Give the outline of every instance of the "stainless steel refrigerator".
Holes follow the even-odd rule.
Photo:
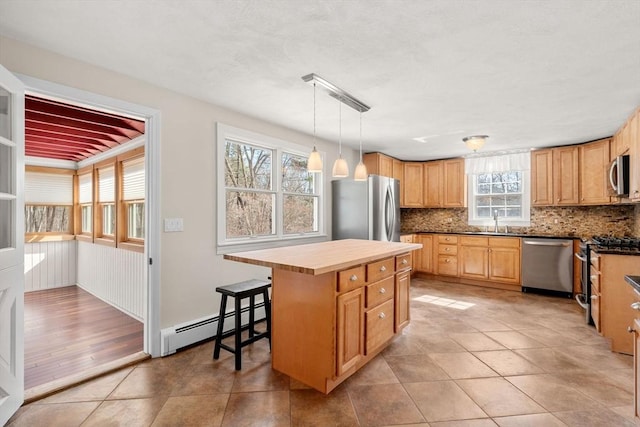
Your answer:
[[[332,236],[333,240],[345,239],[349,238],[398,242],[400,237],[399,181],[392,178],[369,174],[368,181],[338,180],[332,181]]]

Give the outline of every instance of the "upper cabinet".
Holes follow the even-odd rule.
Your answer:
[[[531,152],[531,195],[532,205],[539,206],[553,205],[553,168],[552,149],[536,150]]]
[[[393,158],[380,153],[368,153],[363,155],[363,162],[365,165],[369,174],[373,174],[390,177],[394,177],[393,170]]]
[[[422,164],[424,170],[423,193],[424,191],[423,201],[424,199],[423,207],[442,207],[443,199],[444,176],[443,173],[443,161],[430,161]]]
[[[608,204],[612,201],[609,193],[608,174],[610,159],[610,139],[605,139],[600,141],[579,145],[580,195],[580,204],[590,204],[595,205]]]
[[[640,202],[640,108],[637,108],[633,113],[614,135],[611,141],[611,158],[621,155],[626,154],[630,155],[630,185],[629,200],[633,202]]]
[[[400,206],[404,206],[405,202],[404,201],[404,164],[401,160],[393,159],[392,166],[392,170],[393,172],[392,176],[399,181],[400,205]]]
[[[465,168],[465,163],[463,158],[443,160],[444,184],[443,207],[464,207],[466,199],[465,196],[466,191]]]
[[[419,162],[405,162],[403,170],[404,192],[403,191],[404,199],[404,207],[424,207],[423,194],[423,184],[424,180],[423,173],[423,164]]]
[[[564,147],[558,147],[553,149],[553,175],[554,205],[577,205],[579,202],[579,151],[577,146],[568,146]]]

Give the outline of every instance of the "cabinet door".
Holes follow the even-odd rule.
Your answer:
[[[441,207],[443,202],[443,183],[444,185],[443,165],[443,161],[433,161],[424,163],[424,207]]]
[[[406,207],[423,207],[423,170],[422,163],[414,162],[406,162],[404,165],[404,202]]]
[[[577,146],[568,146],[568,147],[553,148],[553,173],[554,197],[556,205],[577,205],[579,202],[579,155]]]
[[[380,153],[368,153],[363,155],[363,162],[367,168],[367,172],[370,174],[373,174],[390,177],[393,177],[393,160],[392,158]]]
[[[337,297],[337,375],[339,376],[353,367],[357,364],[364,354],[364,290],[362,287],[352,291],[342,294]]]
[[[394,330],[396,334],[409,323],[410,317],[410,273],[409,270],[396,274],[395,281],[395,326]]]
[[[379,175],[385,176],[388,177],[393,177],[393,160],[392,158],[385,155],[380,154],[379,157],[379,165],[380,171]]]
[[[521,265],[520,257],[521,257],[519,248],[502,247],[495,247],[491,246],[489,249],[489,280],[513,284],[520,284],[521,280],[520,275]]]
[[[442,275],[458,277],[458,259],[457,255],[438,255],[437,260],[437,274]]]
[[[467,278],[481,280],[486,280],[488,277],[488,247],[484,246],[460,246],[460,276]]]
[[[382,345],[391,339],[394,334],[394,300],[389,300],[367,311],[365,315],[366,327],[366,345],[365,350],[367,355],[374,353]]]
[[[637,426],[640,422],[640,354],[640,320],[635,318],[633,327],[634,331],[634,376],[635,380],[634,401],[634,412],[636,424]]]
[[[399,181],[400,203],[401,207],[405,205],[404,200],[404,166],[402,161],[393,158],[393,168],[392,166],[393,173],[393,177]]]
[[[630,142],[629,153],[631,157],[630,168],[630,199],[636,202],[640,201],[640,108],[636,110],[630,126]]]
[[[419,250],[419,256],[415,257],[416,261],[416,270],[420,272],[430,273],[434,273],[433,258],[433,235],[417,235],[417,241],[423,245],[422,249]]]
[[[612,201],[608,191],[610,151],[610,140],[606,139],[592,143],[580,145],[579,150],[580,184],[580,204],[608,204]]]
[[[444,192],[443,197],[443,207],[465,207],[465,185],[464,160],[465,159],[459,158],[443,161],[443,165],[444,183],[443,188]]]
[[[553,175],[552,149],[546,149],[544,150],[536,150],[531,152],[531,200],[533,206],[540,206],[553,205]]]

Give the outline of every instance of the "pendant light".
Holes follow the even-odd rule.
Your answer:
[[[341,143],[341,109],[342,101],[339,104],[339,155],[335,162],[333,166],[332,175],[335,178],[343,178],[349,176],[349,169],[346,159],[342,158]]]
[[[354,181],[367,181],[368,174],[366,166],[363,162],[362,147],[362,112],[360,112],[360,136],[359,140],[360,156],[360,161],[355,169],[354,176]]]
[[[316,85],[314,81],[313,100],[313,128],[314,146],[312,151],[309,156],[307,163],[307,168],[308,172],[313,173],[321,173],[323,168],[321,155],[317,150],[315,145],[316,141]]]

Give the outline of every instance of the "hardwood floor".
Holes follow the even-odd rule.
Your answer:
[[[82,371],[89,370],[139,352],[143,351],[143,324],[76,286],[59,288],[25,293],[25,386],[26,390],[66,377],[75,376]]]

